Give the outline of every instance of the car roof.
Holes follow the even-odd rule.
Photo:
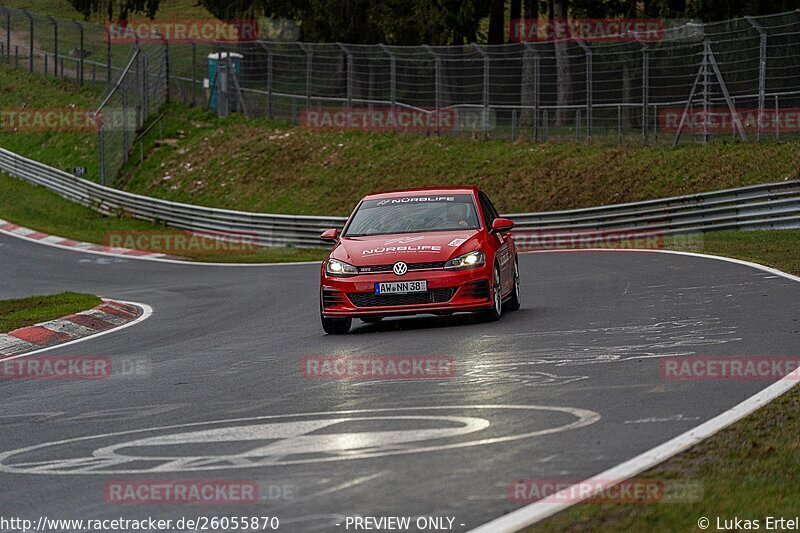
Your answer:
[[[463,186],[454,186],[452,187],[433,187],[413,188],[389,191],[371,193],[365,196],[364,199],[371,199],[394,198],[412,195],[416,196],[427,195],[464,194],[476,194],[480,191],[477,187]]]

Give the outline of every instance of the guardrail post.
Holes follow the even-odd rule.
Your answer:
[[[20,11],[28,18],[29,22],[29,71],[32,72],[34,71],[34,19],[30,13],[29,13],[24,9]]]
[[[745,17],[748,22],[753,26],[760,35],[759,48],[759,75],[758,98],[758,112],[757,139],[762,141],[763,133],[763,123],[765,111],[766,79],[767,57],[767,35],[762,26],[752,17]]]
[[[488,52],[482,49],[477,43],[473,43],[473,47],[483,57],[483,86],[482,101],[483,105],[482,118],[482,129],[483,137],[486,138],[488,134],[488,122],[490,98],[490,58]]]

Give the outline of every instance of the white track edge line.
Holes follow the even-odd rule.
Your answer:
[[[293,262],[273,263],[220,263],[178,260],[159,257],[136,256],[93,250],[86,250],[54,243],[44,242],[40,239],[34,239],[0,228],[0,233],[23,240],[37,244],[74,252],[128,259],[191,266],[236,267],[272,267],[277,266],[320,265],[322,261]]]
[[[797,374],[789,374],[780,380],[702,424],[671,439],[666,442],[605,471],[578,483],[585,484],[602,490],[655,466],[713,435],[719,431],[747,416],[789,390],[798,383]],[[567,488],[551,496],[523,507],[472,529],[470,533],[486,533],[505,532],[512,533],[541,521],[586,499],[573,497]],[[593,248],[586,251],[620,251],[662,253],[718,260],[750,267],[794,281],[800,282],[800,277],[760,264],[728,257],[690,252],[668,250],[620,249]],[[554,251],[534,251],[525,253],[550,253]],[[561,250],[567,253],[575,250]]]
[[[115,328],[106,330],[90,335],[52,346],[46,347],[32,351],[4,358],[0,358],[0,363],[49,351],[55,350],[87,340],[97,338],[108,334],[115,333],[124,329],[135,325],[149,318],[153,313],[152,307],[146,304],[115,299],[111,299],[112,301],[141,308],[143,312],[141,315],[132,321]]]

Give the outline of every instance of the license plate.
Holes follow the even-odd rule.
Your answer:
[[[419,281],[409,281],[395,282],[375,283],[375,294],[399,294],[412,293],[427,292],[427,281],[423,280]]]

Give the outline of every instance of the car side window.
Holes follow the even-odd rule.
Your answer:
[[[491,227],[494,220],[499,217],[498,213],[491,202],[485,194],[481,192],[479,197],[480,197],[481,208],[487,225],[487,229]]]

